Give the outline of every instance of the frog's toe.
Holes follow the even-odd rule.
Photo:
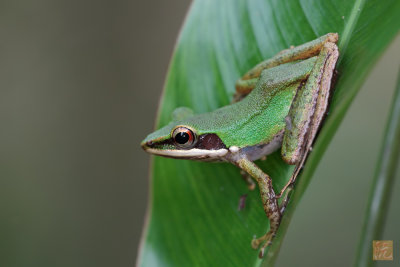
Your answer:
[[[256,185],[251,176],[242,170],[241,169],[240,173],[243,179],[246,183],[248,187],[249,190],[252,191],[256,188]]]
[[[254,249],[258,249],[259,246],[261,242],[260,239],[253,239],[251,243],[252,248]]]
[[[261,244],[264,243],[261,248],[260,250],[259,257],[262,258],[264,254],[266,248],[272,244],[272,241],[275,236],[275,233],[271,231],[270,231],[267,233],[259,238],[254,238],[251,243],[251,245],[253,248],[254,249],[258,249]]]

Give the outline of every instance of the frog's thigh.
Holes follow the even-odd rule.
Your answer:
[[[305,80],[307,79],[314,67],[317,57],[313,57],[297,62],[284,64],[271,68],[265,70],[261,73],[259,78],[256,78],[248,80],[239,80],[237,83],[237,89],[236,93],[234,97],[234,102],[238,102],[248,94],[249,94],[253,87],[261,87],[264,91],[268,92],[269,90],[284,89],[293,83]]]
[[[286,128],[282,145],[282,158],[289,164],[296,164],[300,162],[302,157],[306,155],[311,145],[327,107],[330,86],[330,82],[338,56],[338,50],[336,44],[327,42],[324,46],[305,85],[299,89],[294,100],[290,111],[288,117],[290,127]]]
[[[272,58],[264,61],[258,64],[246,73],[241,79],[246,80],[258,77],[261,74],[262,70],[276,66],[286,63],[304,59],[312,57],[317,56],[326,42],[336,43],[338,39],[338,33],[329,33],[314,40],[290,49],[286,49],[280,52]]]
[[[272,58],[264,61],[260,63],[255,66],[250,70],[240,79],[236,83],[236,92],[234,96],[233,102],[237,102],[244,98],[248,94],[254,89],[257,83],[259,77],[264,69],[268,69],[286,63],[298,60],[305,59],[315,56],[319,54],[321,49],[325,43],[330,42],[336,43],[338,39],[338,35],[335,33],[329,33],[327,34],[307,43],[301,45],[293,48],[283,50],[276,55]]]

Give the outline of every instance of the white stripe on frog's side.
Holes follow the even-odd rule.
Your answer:
[[[150,153],[156,155],[173,158],[183,159],[187,159],[203,161],[226,161],[235,162],[242,158],[246,158],[252,161],[256,160],[266,155],[268,155],[279,149],[281,147],[283,136],[283,131],[276,135],[273,140],[266,144],[259,145],[240,148],[236,146],[232,146],[228,149],[222,148],[224,149],[211,150],[194,148],[186,150],[182,149],[158,149],[150,148],[146,147],[145,150]]]
[[[210,150],[200,149],[195,149],[197,148],[186,150],[162,150],[150,148],[146,148],[146,151],[153,154],[161,156],[168,157],[186,159],[196,159],[201,160],[205,159],[205,160],[209,159],[222,160],[227,153],[229,153],[227,149]]]

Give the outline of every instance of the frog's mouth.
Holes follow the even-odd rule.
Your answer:
[[[206,161],[221,161],[228,154],[229,150],[222,141],[217,135],[212,133],[209,133],[198,136],[192,147],[187,148],[185,147],[181,147],[174,142],[173,138],[169,138],[161,141],[151,140],[146,142],[142,142],[142,147],[145,151],[155,155],[172,158],[181,159],[188,159]]]
[[[160,149],[145,147],[143,145],[143,149],[147,152],[156,155],[166,157],[182,159],[188,159],[206,161],[211,160],[209,161],[216,160],[222,160],[223,157],[227,155],[228,149],[223,148],[216,150],[210,150],[194,148],[185,150],[175,149]]]
[[[216,161],[223,160],[223,157],[227,155],[228,151],[229,151],[225,145],[217,135],[212,133],[210,134],[204,134],[197,137],[192,147],[187,148],[185,147],[181,147],[171,138],[160,141],[152,141],[142,142],[142,148],[146,151],[152,154],[167,157],[181,159],[188,159],[204,161]]]

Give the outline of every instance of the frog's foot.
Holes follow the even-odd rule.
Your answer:
[[[254,181],[251,176],[247,173],[245,171],[241,170],[240,173],[243,179],[246,183],[248,187],[249,190],[251,191],[255,189],[256,185]]]
[[[274,238],[276,233],[272,231],[269,231],[269,232],[262,236],[263,237],[253,239],[251,243],[251,244],[254,249],[258,249],[259,246],[263,243],[259,253],[259,258],[263,258],[265,251],[266,247],[270,246],[272,243],[273,238]]]
[[[293,189],[294,185],[292,183],[287,189],[284,197],[280,205],[279,206],[280,214],[283,215],[289,202],[292,192],[293,194]]]

